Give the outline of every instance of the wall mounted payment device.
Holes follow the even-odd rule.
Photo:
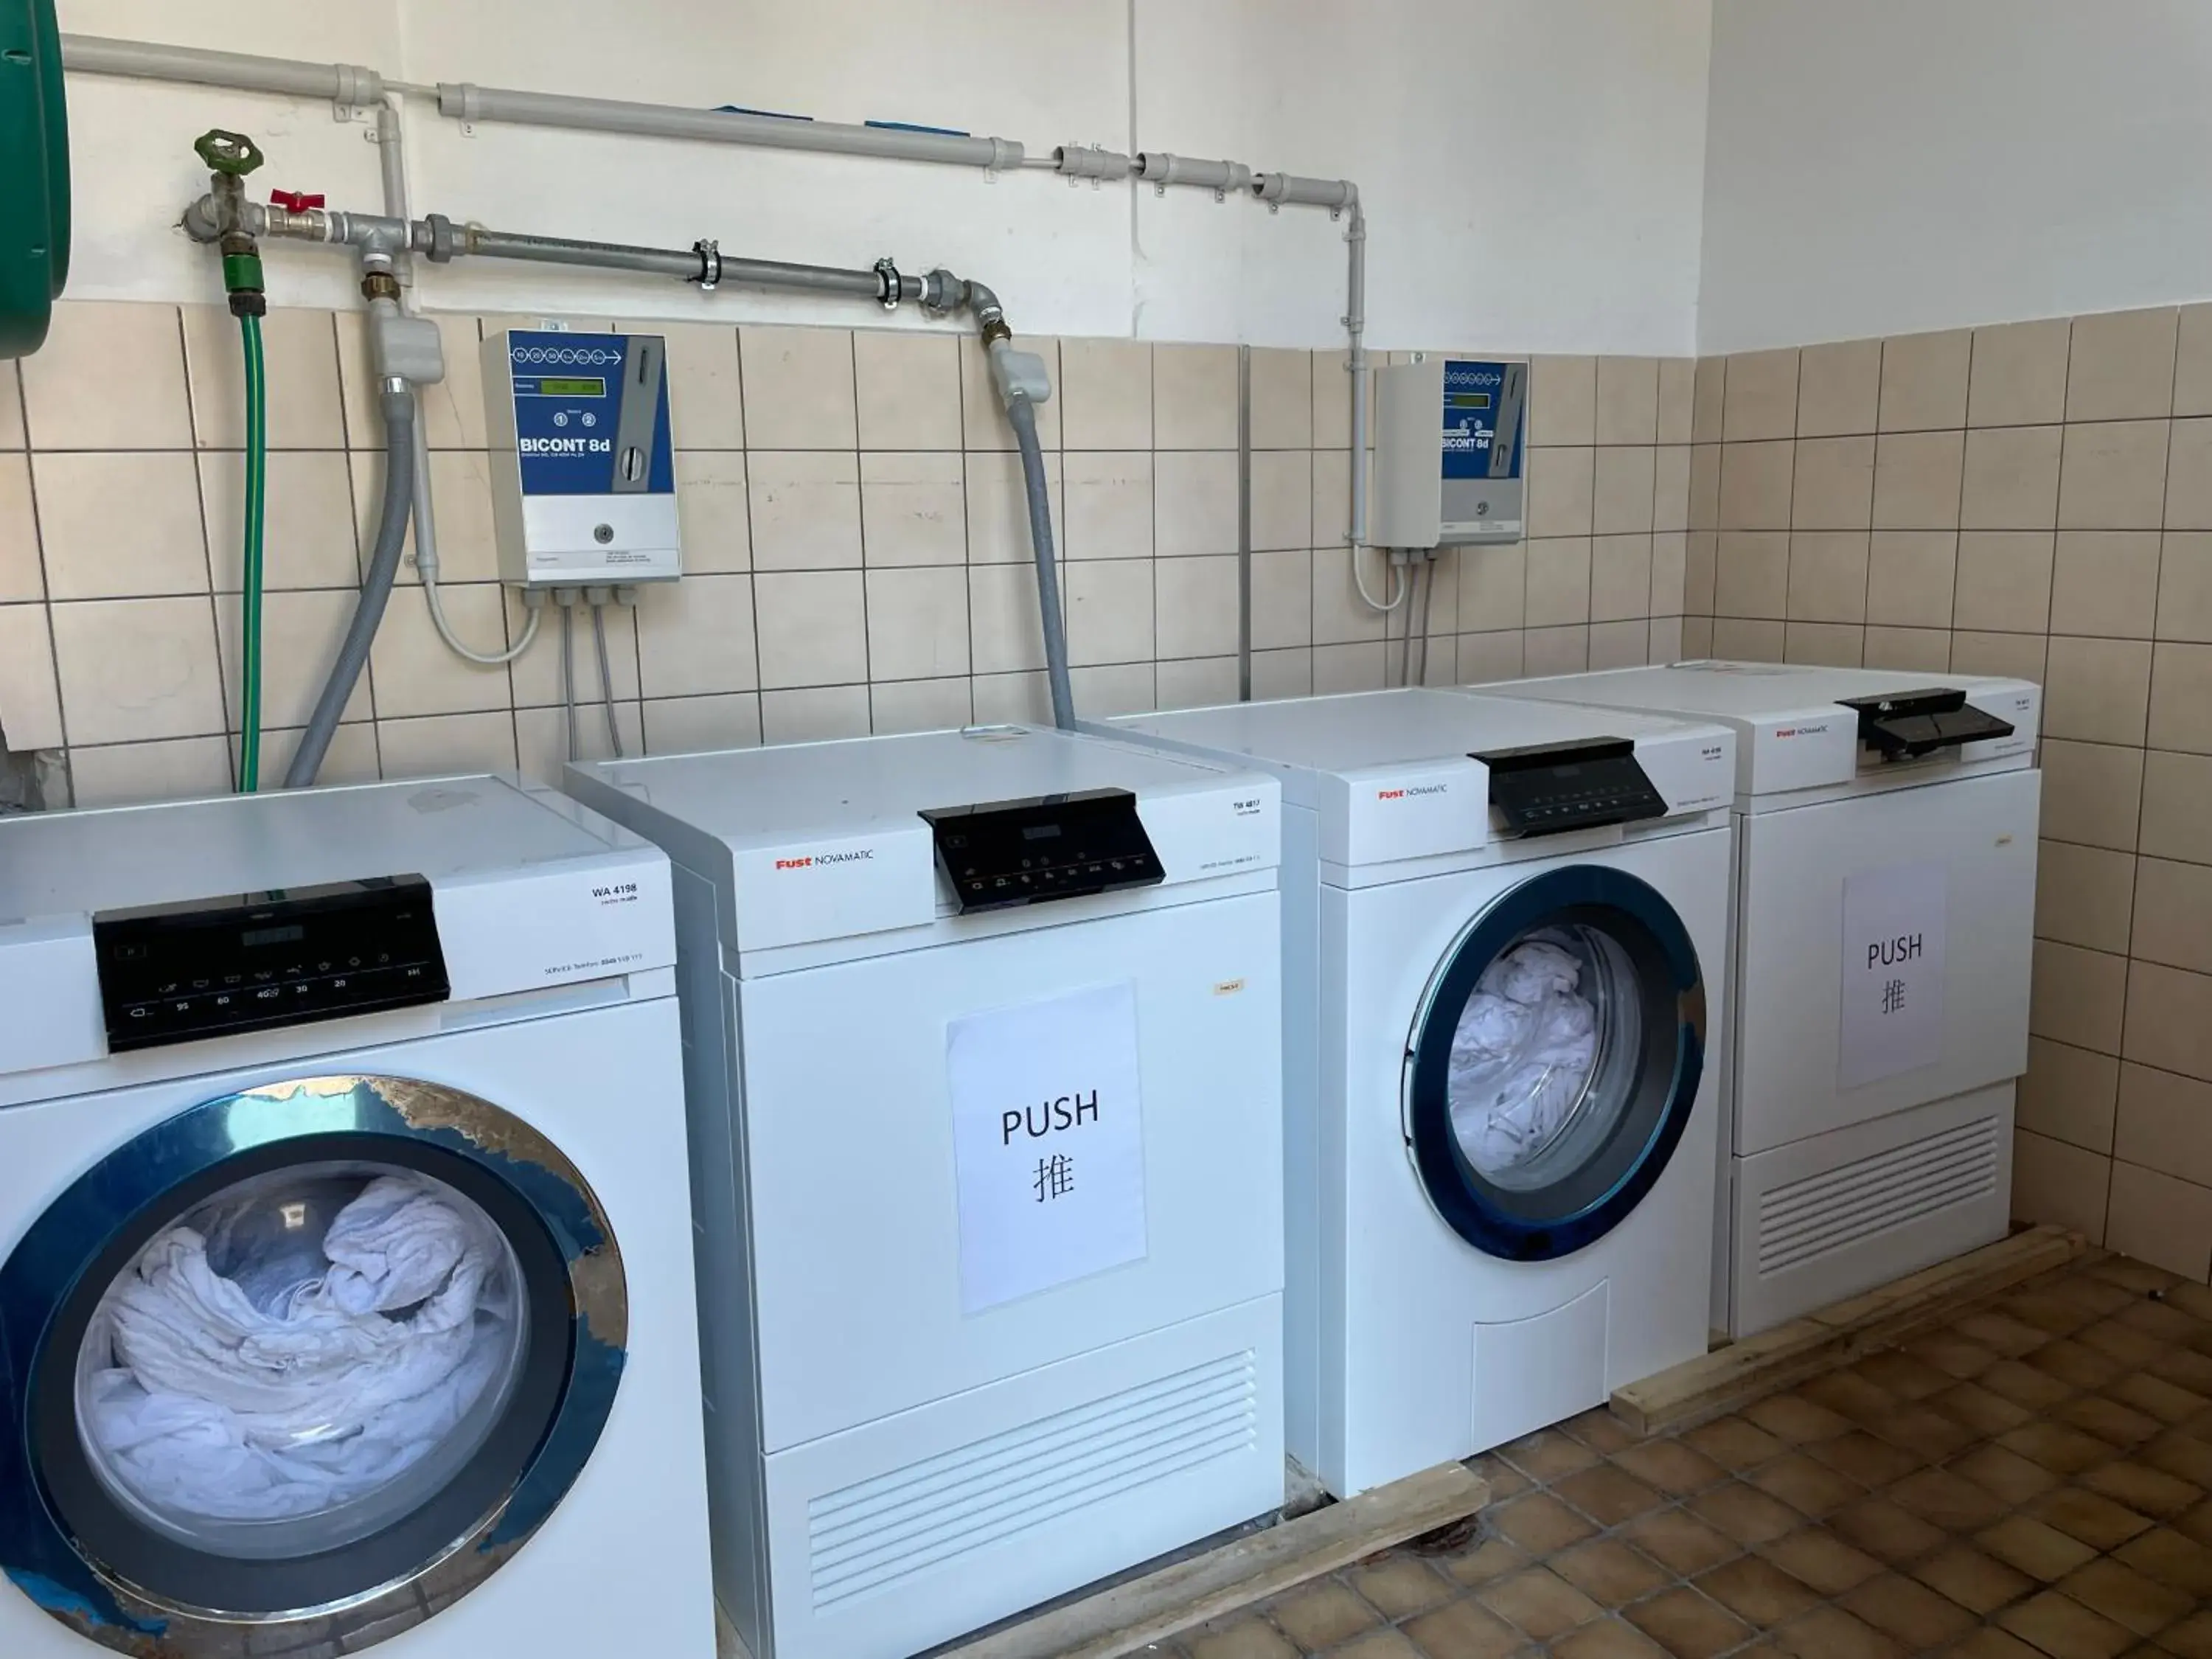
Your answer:
[[[1368,542],[1376,546],[1418,549],[1519,540],[1524,533],[1524,465],[1528,366],[1525,362],[1480,361],[1426,356],[1376,371],[1376,461]]]
[[[503,581],[529,589],[623,585],[678,578],[681,567],[664,338],[659,336],[508,330],[495,334],[482,345],[492,459],[495,515]]]

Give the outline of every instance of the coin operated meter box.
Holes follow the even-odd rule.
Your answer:
[[[1528,367],[1526,362],[1480,361],[1425,355],[1376,370],[1375,472],[1367,540],[1373,546],[1422,549],[1521,540],[1525,532],[1524,459]]]
[[[507,330],[483,341],[482,349],[501,580],[523,588],[548,589],[627,585],[678,578],[681,565],[664,337],[647,334],[598,334]]]

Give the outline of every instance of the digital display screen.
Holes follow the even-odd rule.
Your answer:
[[[307,937],[304,926],[290,925],[245,931],[240,935],[240,944],[248,948],[298,942]]]
[[[606,382],[604,378],[540,378],[538,382],[537,396],[600,398],[606,394]]]
[[[1492,407],[1492,395],[1486,392],[1462,392],[1446,394],[1446,407],[1480,410],[1486,410]]]
[[[1022,830],[1023,840],[1031,842],[1056,838],[1061,835],[1060,826],[1054,824],[1024,826]]]

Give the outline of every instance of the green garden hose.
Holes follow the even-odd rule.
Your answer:
[[[240,317],[245,367],[246,435],[241,616],[241,752],[238,787],[242,793],[258,790],[262,708],[262,628],[266,455],[266,386],[260,316],[250,313]]]

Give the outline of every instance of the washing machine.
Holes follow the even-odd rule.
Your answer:
[[[223,1659],[373,1652],[381,1659],[599,1659],[614,1653],[709,1659],[714,1650],[668,860],[655,848],[550,791],[476,777],[0,819],[0,1651],[12,1659]]]
[[[1110,727],[1182,752],[1264,768],[1283,788],[1288,1404],[1291,1452],[1340,1496],[1478,1452],[1602,1403],[1613,1389],[1705,1352],[1717,1083],[1705,1063],[1724,1003],[1733,738],[1724,728],[1415,689],[1130,716]]]
[[[1746,1336],[2003,1237],[2008,1225],[2015,1081],[2027,1060],[2040,787],[2035,760],[2041,695],[2030,682],[1996,678],[1701,661],[1515,683],[1514,695],[1719,720],[1738,735],[1734,803],[1739,825],[1735,1009],[1711,1303],[1716,1327]]]
[[[756,1659],[898,1659],[1279,1506],[1282,1500],[1279,791],[1272,779],[1052,730],[989,727],[569,767],[565,782],[585,802],[659,842],[673,857],[702,1268],[710,1484],[718,1593]]]

